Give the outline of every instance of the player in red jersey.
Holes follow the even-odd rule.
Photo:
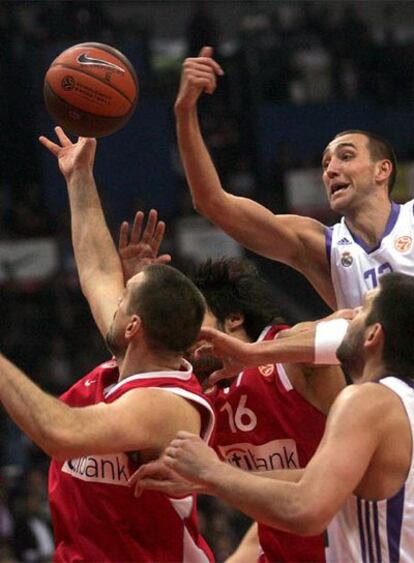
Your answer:
[[[213,557],[197,530],[194,496],[176,499],[154,492],[145,493],[139,498],[134,498],[127,481],[141,463],[158,457],[177,431],[184,428],[208,439],[213,429],[214,414],[187,362],[183,358],[183,353],[196,338],[205,312],[204,298],[194,284],[180,272],[164,264],[152,264],[130,279],[125,288],[121,263],[105,222],[92,172],[96,143],[93,139],[80,139],[74,145],[58,127],[60,145],[43,138],[42,142],[55,154],[67,182],[72,216],[72,235],[81,285],[99,327],[116,359],[101,365],[74,385],[60,401],[43,392],[5,358],[0,357],[0,397],[4,406],[23,431],[53,458],[50,471],[49,492],[56,539],[55,561],[138,561],[142,562],[175,561],[209,562]]]
[[[339,368],[288,364],[268,364],[242,371],[227,389],[215,388],[209,395],[214,404],[217,418],[217,431],[214,446],[220,457],[232,465],[248,471],[260,472],[305,467],[315,451],[323,434],[327,412],[334,399],[345,383],[343,375]],[[200,267],[192,279],[205,297],[208,307],[204,325],[216,328],[243,341],[272,340],[287,332],[288,327],[280,320],[274,297],[266,283],[260,278],[252,265],[237,259],[224,259],[213,262],[209,261]],[[324,544],[322,536],[302,537],[281,531],[277,531],[259,523],[258,530],[261,552],[259,558],[261,562],[280,561],[324,561]],[[218,367],[216,357],[191,358],[196,372],[205,376]],[[151,464],[146,468],[139,471],[137,477],[144,477],[159,469],[159,464]],[[157,488],[157,484],[144,479],[143,483]]]

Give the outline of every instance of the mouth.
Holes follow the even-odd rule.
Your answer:
[[[348,183],[338,183],[340,182],[332,184],[331,185],[330,187],[331,195],[332,196],[340,192],[344,192],[345,191],[349,188],[350,184]]]

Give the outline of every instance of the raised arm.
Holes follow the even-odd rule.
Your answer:
[[[286,263],[306,275],[325,300],[333,307],[335,306],[325,247],[325,226],[313,219],[294,215],[275,215],[270,211],[252,200],[227,193],[223,188],[202,136],[197,111],[197,100],[203,92],[212,94],[216,87],[217,77],[223,73],[222,69],[212,57],[212,49],[204,46],[199,57],[189,58],[184,62],[180,87],[175,106],[178,143],[182,160],[194,203],[196,209],[244,246],[257,253],[266,257]]]
[[[72,242],[82,291],[88,301],[97,326],[105,338],[124,287],[123,272],[119,256],[106,223],[93,174],[93,169],[96,147],[96,140],[89,138],[80,138],[73,144],[60,127],[55,128],[59,141],[59,145],[42,136],[39,140],[58,160],[59,167],[66,181],[69,197],[71,216]]]

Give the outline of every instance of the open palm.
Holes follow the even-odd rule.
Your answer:
[[[59,167],[66,180],[77,170],[83,170],[88,169],[92,170],[96,151],[96,140],[92,138],[79,137],[77,142],[73,143],[66,135],[61,127],[56,127],[55,131],[60,144],[55,143],[43,136],[39,137],[39,141],[58,159]]]

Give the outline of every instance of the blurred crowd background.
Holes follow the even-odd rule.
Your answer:
[[[387,1],[190,1],[0,1],[0,284],[0,349],[49,392],[57,395],[108,356],[80,292],[70,241],[70,222],[64,182],[52,157],[37,142],[39,134],[53,135],[53,125],[43,106],[42,79],[53,58],[65,48],[82,41],[99,41],[115,46],[128,56],[138,71],[141,98],[136,112],[126,129],[99,142],[96,175],[108,220],[115,239],[121,220],[131,220],[136,210],[156,207],[168,224],[164,250],[172,253],[174,265],[185,269],[206,257],[226,254],[241,255],[244,251],[194,212],[175,143],[173,107],[183,58],[196,55],[203,44],[212,45],[225,73],[214,96],[201,100],[200,111],[205,138],[226,190],[253,198],[275,211],[310,214],[331,224],[337,219],[327,208],[320,176],[320,154],[333,135],[344,128],[371,129],[389,138],[396,148],[401,168],[395,197],[401,201],[414,196],[414,148],[412,126],[414,115],[414,2]],[[0,410],[0,561],[49,562],[53,547],[46,487],[48,460]],[[305,281],[287,268],[248,254],[275,288],[288,322],[320,317],[328,310]],[[210,498],[201,499],[203,528],[220,562],[234,549],[249,521]]]

